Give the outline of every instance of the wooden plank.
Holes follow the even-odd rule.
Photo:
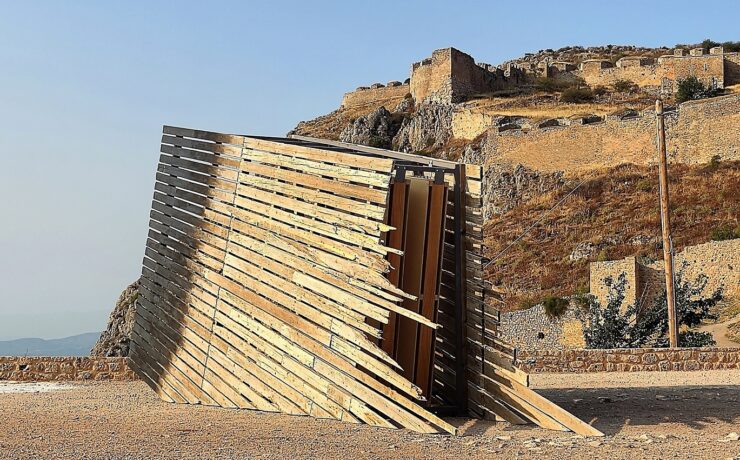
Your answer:
[[[334,193],[341,196],[383,205],[386,203],[386,191],[379,189],[375,189],[364,186],[327,179],[317,176],[308,175],[286,169],[282,169],[250,161],[243,161],[241,167],[241,171],[245,173],[261,175],[267,177],[279,179],[284,181]]]
[[[394,161],[389,159],[375,158],[359,155],[337,152],[333,151],[269,141],[250,137],[245,139],[244,145],[248,148],[268,152],[274,152],[299,158],[308,159],[374,171],[389,173],[393,167]]]
[[[389,224],[396,229],[390,232],[387,239],[389,247],[395,248],[400,251],[405,251],[404,243],[405,227],[405,219],[407,207],[408,191],[409,185],[408,181],[400,181],[392,183],[389,216]],[[389,315],[388,322],[383,328],[382,349],[390,356],[396,356],[398,315],[392,311]],[[388,253],[388,258],[391,268],[387,276],[392,285],[400,288],[402,276],[402,256],[397,252]]]
[[[429,209],[427,214],[426,245],[424,258],[423,279],[421,302],[421,314],[430,321],[437,322],[438,296],[440,281],[440,267],[442,258],[444,222],[447,188],[446,184],[430,184]],[[419,332],[415,382],[422,390],[423,394],[429,396],[431,392],[435,339],[433,330],[429,328],[421,328]]]
[[[576,433],[585,436],[604,436],[604,434],[592,426],[579,419],[557,405],[516,381],[508,379],[505,375],[491,375],[490,380],[497,383],[497,386],[506,392],[517,397],[551,417],[559,423]]]
[[[426,231],[430,186],[428,180],[415,178],[410,181],[406,220],[405,242],[403,260],[403,277],[401,286],[404,291],[416,296],[421,295],[426,239]],[[411,381],[415,380],[418,332],[418,323],[408,318],[400,318],[398,326],[396,353],[395,359],[402,368],[404,376]],[[415,313],[419,314],[421,310],[420,302],[407,299],[401,305],[406,309]]]

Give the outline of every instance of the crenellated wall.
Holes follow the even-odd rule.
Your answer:
[[[359,87],[356,91],[345,93],[342,102],[342,107],[346,108],[359,107],[382,104],[388,105],[387,109],[391,109],[405,97],[410,93],[410,85],[397,82],[390,82],[386,85],[376,84],[370,87]]]
[[[619,80],[625,80],[633,82],[642,88],[660,94],[670,94],[677,91],[679,81],[693,76],[700,80],[705,86],[712,88],[724,88],[724,54],[697,54],[691,55],[668,55],[660,57],[655,63],[651,59],[635,57],[621,58],[614,67],[609,61],[599,60],[592,60],[583,62],[579,69],[573,72],[577,76],[582,78],[590,86],[611,86]]]
[[[627,117],[610,116],[605,118],[587,117],[577,119],[551,120],[537,124],[508,124],[501,126],[488,126],[483,143],[485,151],[483,156],[489,164],[520,164],[531,169],[550,172],[567,170],[571,171],[615,166],[623,163],[654,164],[657,158],[655,111],[647,110]],[[691,164],[707,163],[717,154],[722,160],[740,160],[740,94],[682,103],[676,110],[666,114],[667,142],[669,161]],[[470,117],[456,116],[453,120],[453,132],[465,134],[467,138],[475,137],[476,126],[483,128],[486,120],[478,117],[475,124],[469,124]],[[462,122],[469,123],[463,127]]]

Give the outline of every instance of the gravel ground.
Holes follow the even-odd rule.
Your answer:
[[[196,406],[175,405],[162,402],[142,382],[85,384],[61,391],[37,391],[28,385],[25,392],[0,392],[0,458],[25,459],[141,459],[319,458],[323,459],[450,458],[624,459],[670,459],[675,458],[740,459],[740,441],[731,440],[730,433],[740,432],[740,371],[714,371],[710,372],[561,375],[533,375],[533,385],[541,393],[605,432],[606,438],[586,439],[569,433],[553,432],[530,426],[518,427],[477,420],[453,419],[461,428],[462,436],[422,435],[402,430],[390,430],[309,418]]]

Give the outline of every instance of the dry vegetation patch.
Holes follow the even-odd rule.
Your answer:
[[[533,296],[566,295],[586,291],[588,286],[588,263],[597,260],[615,260],[634,255],[655,260],[661,257],[657,172],[655,167],[623,165],[569,176],[565,187],[530,200],[502,215],[491,217],[485,228],[485,238],[490,258],[496,256],[581,181],[585,181],[580,188],[509,249],[488,268],[487,277],[506,294],[507,309],[515,309],[520,303],[525,306],[532,303]],[[740,162],[735,161],[696,166],[671,165],[669,172],[674,246],[678,252],[685,247],[709,241],[715,228],[728,225],[737,225],[740,210]],[[578,247],[588,255],[578,256]]]

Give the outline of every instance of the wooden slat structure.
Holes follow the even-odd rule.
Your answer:
[[[403,154],[313,139],[242,136],[165,126],[163,134],[130,356],[131,367],[166,401],[244,408],[336,419],[385,427],[402,427],[421,432],[456,431],[436,414],[448,408],[481,416],[496,416],[518,423],[530,420],[555,429],[571,429],[585,435],[588,426],[527,388],[527,376],[513,366],[514,356],[495,334],[499,316],[487,300],[482,274],[481,168]],[[429,251],[419,275],[424,279],[411,294],[403,290],[410,281],[392,270],[395,261],[403,260],[410,210],[394,213],[395,187],[414,176],[419,180],[434,175],[425,213],[430,224],[423,234],[430,244],[414,249]],[[388,327],[407,331],[389,348]],[[400,347],[403,343],[414,343],[413,354]]]

